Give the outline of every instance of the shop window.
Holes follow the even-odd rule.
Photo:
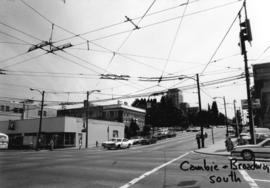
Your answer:
[[[65,145],[74,146],[75,144],[75,133],[65,133],[64,136],[64,141]]]
[[[112,111],[110,111],[110,117],[114,117],[114,112]]]

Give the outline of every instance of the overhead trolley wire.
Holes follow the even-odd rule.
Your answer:
[[[176,40],[182,24],[184,15],[185,15],[189,2],[189,0],[187,0],[181,19],[177,27],[177,29],[173,39],[173,41],[170,47],[168,55],[166,59],[165,66],[164,64],[163,70],[162,72],[159,80],[158,82],[159,84],[162,80],[163,75],[167,67],[169,60],[175,44]]]
[[[218,46],[215,50],[210,59],[202,71],[201,74],[203,74],[211,62],[221,46],[229,33],[231,30],[233,26],[239,15],[239,14],[243,8],[244,6],[244,4],[243,4],[237,14],[233,21],[226,32],[224,36],[220,42]]]

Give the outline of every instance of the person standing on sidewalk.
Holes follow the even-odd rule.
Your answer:
[[[54,148],[54,142],[53,138],[51,138],[50,143],[50,150],[52,151]]]
[[[230,137],[231,136],[226,135],[225,145],[228,152],[232,151],[234,146],[232,141]]]
[[[82,138],[80,138],[79,141],[79,151],[81,149],[82,145]]]
[[[196,134],[196,138],[198,147],[199,150],[201,148],[200,143],[200,134]]]

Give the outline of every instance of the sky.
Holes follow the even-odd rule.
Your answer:
[[[244,73],[244,64],[239,45],[239,24],[238,13],[243,4],[241,0],[119,0],[15,0],[0,0],[0,71],[0,100],[20,102],[27,99],[38,100],[42,99],[39,91],[45,91],[45,102],[49,107],[64,102],[79,102],[86,99],[86,92],[90,91],[89,99],[94,104],[109,104],[116,103],[116,99],[127,102],[131,104],[134,98],[154,98],[151,93],[159,92],[174,88],[178,88],[183,91],[184,101],[193,106],[198,106],[198,102],[195,75],[199,73],[201,88],[202,108],[207,109],[207,104],[212,104],[214,97],[226,97],[228,116],[233,117],[233,103],[235,99],[237,108],[241,108],[241,99],[247,99],[245,79],[235,79]],[[270,27],[268,23],[270,2],[266,0],[247,0],[247,15],[250,20],[253,38],[251,45],[246,42],[250,69],[252,73],[252,65],[269,62],[270,58],[270,36]],[[60,47],[66,43],[73,46],[50,53],[50,45],[27,52],[30,48],[43,41],[51,41],[54,47]],[[217,98],[219,110],[224,113],[222,98]],[[241,11],[242,20],[245,16],[244,11]],[[128,80],[119,80],[120,75]],[[217,83],[210,85],[205,84],[213,81]],[[169,81],[165,78],[176,78]],[[37,89],[31,92],[29,88]],[[149,81],[152,77],[156,81]],[[251,86],[254,78],[251,77]],[[228,79],[232,81],[221,82]],[[162,76],[163,80],[157,81]]]

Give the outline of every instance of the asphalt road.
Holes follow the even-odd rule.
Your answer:
[[[152,145],[131,147],[130,149],[116,150],[90,149],[86,150],[72,150],[29,152],[0,152],[0,187],[6,188],[8,187],[12,188],[17,187],[23,188],[34,187],[64,187],[107,188],[117,187],[126,188],[130,187],[139,188],[147,188],[151,187],[155,188],[188,187],[197,188],[226,187],[242,188],[251,187],[255,188],[270,187],[269,174],[264,170],[250,171],[230,170],[230,161],[228,157],[197,154],[192,151],[198,148],[195,139],[195,133],[180,133],[177,137],[159,142]],[[225,129],[219,128],[215,130],[215,142],[224,138]],[[206,146],[212,142],[210,129],[208,132],[209,137],[206,141]],[[209,167],[209,170],[201,170],[205,166]],[[252,184],[254,178],[256,182]]]

